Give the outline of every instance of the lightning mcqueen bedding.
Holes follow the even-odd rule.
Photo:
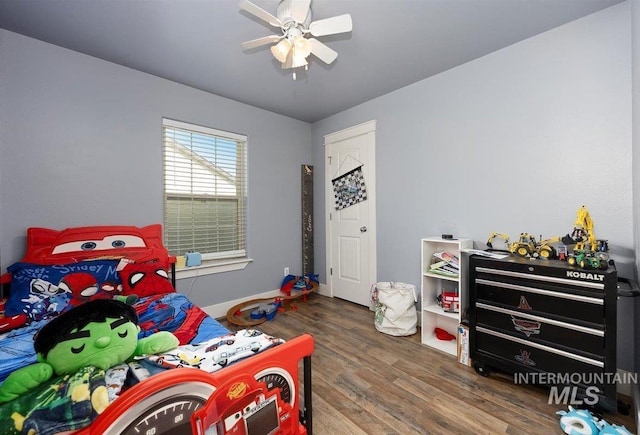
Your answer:
[[[142,228],[123,226],[73,228],[61,231],[30,227],[27,233],[27,251],[22,261],[11,266],[2,278],[3,283],[10,284],[10,295],[3,303],[5,315],[0,324],[0,383],[15,370],[37,362],[33,337],[48,322],[76,306],[97,299],[117,299],[133,306],[137,315],[140,339],[161,331],[169,331],[179,339],[179,347],[166,352],[147,356],[103,370],[90,366],[71,374],[53,377],[35,388],[0,406],[1,434],[52,434],[83,429],[88,433],[220,433],[266,434],[271,433],[310,433],[310,385],[305,384],[305,397],[309,397],[308,412],[299,424],[300,405],[297,392],[299,360],[305,359],[305,375],[313,345],[311,337],[300,337],[288,343],[255,330],[243,330],[232,333],[181,294],[176,292],[167,272],[173,261],[161,242],[162,230],[160,224]],[[251,429],[251,419],[265,419],[267,414],[272,423]],[[220,398],[224,386],[235,393]],[[97,400],[99,390],[104,398]]]

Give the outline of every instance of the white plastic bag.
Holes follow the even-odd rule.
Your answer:
[[[377,282],[372,290],[372,299],[375,304],[375,318],[374,323],[377,330],[384,333],[395,336],[404,336],[416,334],[417,329],[417,314],[415,306],[417,302],[417,296],[416,289],[414,285],[399,282]]]

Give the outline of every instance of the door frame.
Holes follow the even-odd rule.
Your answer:
[[[326,271],[328,296],[333,297],[333,278],[331,273],[332,261],[332,237],[331,214],[334,210],[335,202],[332,181],[333,176],[330,172],[329,158],[331,154],[333,143],[367,134],[371,135],[368,152],[369,159],[367,172],[368,176],[365,182],[369,204],[368,220],[369,246],[365,248],[369,250],[368,281],[371,285],[377,282],[377,235],[376,212],[376,173],[375,144],[376,120],[372,120],[332,133],[324,135],[325,159],[325,199]]]

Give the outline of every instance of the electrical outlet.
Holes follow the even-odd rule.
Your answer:
[[[289,275],[289,267],[284,267],[284,275],[285,277]]]

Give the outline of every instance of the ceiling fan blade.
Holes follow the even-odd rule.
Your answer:
[[[276,35],[272,35],[263,37],[248,41],[242,42],[242,47],[245,49],[250,49],[277,42],[285,36],[283,35],[280,36]]]
[[[338,53],[323,43],[314,38],[310,38],[309,41],[311,45],[311,53],[327,64],[334,62],[338,55]]]
[[[306,19],[307,15],[309,11],[311,0],[292,0],[291,2],[290,11],[291,15],[296,22],[300,23],[304,23]]]
[[[273,26],[277,27],[281,27],[281,22],[273,15],[247,0],[241,0],[239,3],[239,8],[267,22]]]
[[[346,14],[337,16],[312,22],[309,27],[309,31],[312,35],[317,37],[320,36],[343,33],[352,31],[352,20],[350,14]]]

